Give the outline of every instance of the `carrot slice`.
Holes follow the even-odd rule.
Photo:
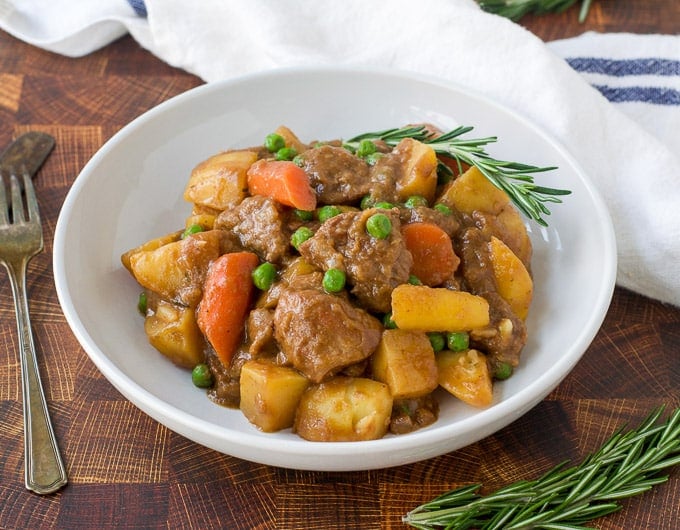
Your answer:
[[[309,177],[301,168],[291,161],[263,160],[253,163],[247,172],[248,184],[248,189],[251,195],[263,195],[268,196],[281,203],[302,210],[310,211],[316,208],[316,196],[310,184]]]
[[[431,287],[439,285],[452,276],[460,261],[454,252],[451,240],[445,231],[435,224],[426,222],[415,222],[402,226],[402,233],[405,244],[413,258],[412,273],[424,284]]]
[[[259,263],[258,257],[252,252],[237,252],[222,255],[213,262],[208,271],[204,285],[203,297],[197,309],[197,323],[199,328],[213,347],[218,357],[224,365],[228,366],[234,353],[241,341],[254,287],[251,276],[253,270]]]

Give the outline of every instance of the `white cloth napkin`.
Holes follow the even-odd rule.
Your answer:
[[[592,34],[547,44],[509,20],[483,12],[473,0],[392,0],[385,2],[366,0],[289,0],[283,3],[269,0],[204,0],[188,3],[182,0],[130,0],[149,14],[143,18],[124,0],[0,0],[0,27],[19,38],[52,51],[73,56],[86,54],[127,32],[162,60],[195,74],[209,82],[269,68],[315,64],[372,65],[424,73],[448,79],[490,97],[528,117],[564,144],[592,177],[607,202],[614,223],[619,254],[618,284],[647,296],[680,306],[680,36],[599,35]]]

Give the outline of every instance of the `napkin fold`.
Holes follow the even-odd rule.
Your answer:
[[[387,67],[440,77],[487,96],[523,114],[561,142],[577,158],[604,197],[613,220],[618,250],[618,285],[658,300],[680,306],[680,60],[680,36],[587,33],[577,38],[545,43],[510,20],[483,12],[473,0],[391,0],[387,2],[360,0],[329,0],[273,2],[266,0],[204,0],[190,4],[180,0],[9,0],[0,0],[0,27],[20,39],[51,51],[71,56],[85,55],[127,32],[156,56],[209,82],[271,68],[316,65],[351,65]]]

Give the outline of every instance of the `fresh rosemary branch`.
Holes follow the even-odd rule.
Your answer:
[[[542,14],[550,12],[560,12],[566,10],[574,4],[577,0],[477,0],[481,7],[486,11],[504,16],[513,20],[517,20],[531,12]],[[590,7],[591,0],[582,0],[579,15],[579,22],[584,22]]]
[[[390,146],[395,146],[404,138],[413,138],[431,146],[436,153],[450,157],[461,163],[476,166],[483,175],[497,187],[505,191],[518,209],[541,225],[547,226],[547,222],[543,219],[543,215],[549,215],[551,211],[545,206],[547,202],[558,203],[563,202],[557,197],[571,193],[567,190],[537,186],[531,174],[556,169],[555,167],[542,167],[494,159],[484,150],[485,146],[496,141],[496,137],[469,139],[461,137],[474,128],[467,126],[461,126],[444,134],[437,136],[426,127],[421,125],[387,130],[362,134],[344,142],[344,146],[355,151],[362,140],[382,141]],[[440,170],[447,170],[445,164],[440,164]]]
[[[566,468],[564,464],[556,467],[538,479],[531,481],[519,481],[485,496],[477,494],[481,485],[465,486],[444,494],[410,512],[403,518],[403,522],[421,530],[443,528],[451,530],[477,529],[484,530],[520,530],[537,529],[570,530],[583,529],[586,522],[614,512],[621,508],[619,500],[646,492],[654,486],[666,481],[668,476],[658,474],[662,470],[680,464],[680,408],[676,409],[664,423],[656,424],[663,411],[663,407],[654,410],[640,426],[627,432],[620,428],[598,451],[589,456],[578,466]]]

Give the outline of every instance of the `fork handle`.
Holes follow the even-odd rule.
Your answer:
[[[40,378],[29,314],[28,301],[26,293],[26,275],[27,259],[18,264],[6,263],[15,303],[20,350],[24,422],[25,470],[25,484],[28,489],[40,494],[47,494],[55,492],[67,483],[67,476],[50,419],[46,401]]]

